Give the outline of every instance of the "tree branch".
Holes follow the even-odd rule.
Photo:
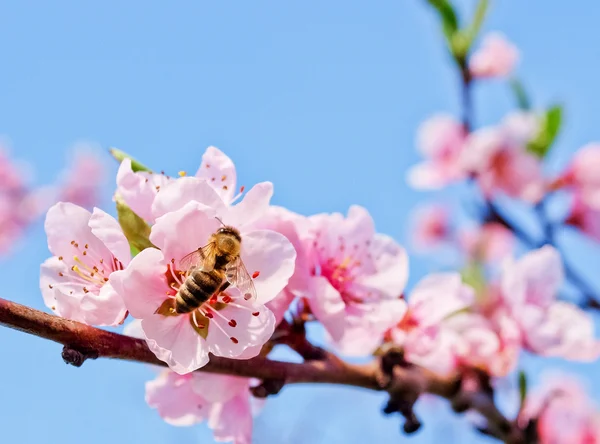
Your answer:
[[[460,380],[459,374],[444,378],[418,366],[394,367],[393,377],[382,384],[382,372],[380,362],[374,361],[365,365],[356,365],[340,360],[311,361],[299,364],[272,360],[262,357],[240,360],[211,356],[209,363],[197,371],[225,374],[291,383],[325,383],[351,386],[380,391],[386,391],[397,399],[399,393],[411,400],[422,393],[429,393],[451,400],[460,395],[466,409],[471,408],[482,414],[491,425],[490,429],[499,430],[498,438],[508,440],[510,435],[522,436],[515,424],[504,417],[494,404],[492,399],[480,393],[463,393],[457,390]],[[64,345],[63,358],[69,363],[81,365],[86,358],[103,358],[118,359],[162,366],[167,365],[155,357],[143,340],[107,331],[39,311],[4,299],[0,299],[0,325],[53,341]],[[518,443],[522,441],[514,440],[505,442]]]

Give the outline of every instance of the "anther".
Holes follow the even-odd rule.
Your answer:
[[[214,318],[214,316],[211,312],[207,311],[206,313],[206,317],[210,319]]]
[[[222,188],[224,190],[228,190],[228,188],[225,184]]]
[[[84,246],[85,249],[88,249],[89,247],[90,246],[86,243]]]
[[[48,284],[48,287],[51,289],[53,289],[53,286],[50,284]]]
[[[57,274],[61,277],[62,277],[65,275],[61,272],[60,272]]]
[[[233,319],[231,319],[228,323],[231,327],[235,327],[237,326],[237,322]]]
[[[256,317],[259,316],[260,312],[253,312],[252,315]]]
[[[183,177],[187,175],[188,174],[184,171],[179,171],[178,173],[180,177]]]
[[[82,254],[85,256],[87,255],[87,251],[84,250]]]
[[[230,340],[235,344],[237,344],[239,342],[237,338],[233,337],[230,337]]]
[[[59,256],[58,259],[58,260],[62,261],[63,260],[63,256]]]
[[[240,191],[238,192],[243,193],[245,189],[245,186],[241,186],[240,189]]]
[[[260,271],[256,271],[252,274],[252,278],[255,279],[260,275]]]
[[[83,287],[83,289],[84,293],[88,293],[90,291],[85,287]]]
[[[227,304],[228,303],[232,301],[232,299],[229,295],[225,295],[222,299],[222,302]]]
[[[228,176],[224,175],[221,177],[221,181],[225,181],[227,177]]]

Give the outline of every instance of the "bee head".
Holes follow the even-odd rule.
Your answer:
[[[229,226],[223,226],[217,230],[216,235],[217,248],[223,256],[230,258],[229,260],[232,260],[240,254],[241,244],[241,237],[238,230]]]

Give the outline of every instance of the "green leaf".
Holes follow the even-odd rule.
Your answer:
[[[510,80],[510,86],[515,96],[517,103],[518,107],[522,110],[527,111],[531,109],[530,101],[527,95],[523,85],[518,79],[514,78]]]
[[[540,158],[544,158],[548,153],[558,134],[559,133],[562,121],[562,106],[557,105],[548,109],[542,117],[539,134],[528,144],[528,151]]]
[[[118,221],[130,245],[132,256],[147,248],[156,247],[150,242],[149,237],[151,229],[150,226],[118,197],[117,197],[116,201]]]
[[[457,34],[454,39],[454,47],[456,55],[464,58],[478,35],[487,13],[489,6],[489,0],[480,0],[477,5],[472,21],[468,27]]]
[[[476,296],[483,296],[487,286],[487,283],[482,265],[478,262],[472,261],[464,267],[461,273],[462,281],[466,284],[470,286],[474,289]]]
[[[131,160],[131,167],[134,172],[140,171],[151,172],[149,168],[144,165],[125,152],[121,150],[114,148],[110,148],[110,153],[117,161],[121,162],[127,158]]]
[[[522,369],[521,371],[520,369],[518,377],[520,400],[520,404],[521,408],[523,407],[527,394],[527,378],[525,373]]]
[[[459,27],[458,19],[455,10],[453,6],[449,0],[427,0],[430,5],[436,9],[440,17],[442,24],[442,28],[443,32],[447,39],[450,45],[455,34]]]

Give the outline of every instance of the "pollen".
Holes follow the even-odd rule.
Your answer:
[[[184,177],[188,174],[184,171],[179,171],[178,173],[180,177]]]
[[[237,344],[239,342],[237,338],[233,337],[230,337],[230,340],[235,344]]]
[[[231,327],[235,327],[237,326],[237,322],[233,319],[231,319],[228,323]]]
[[[260,273],[260,271],[256,271],[252,274],[252,278],[255,279],[258,277],[259,277]]]

